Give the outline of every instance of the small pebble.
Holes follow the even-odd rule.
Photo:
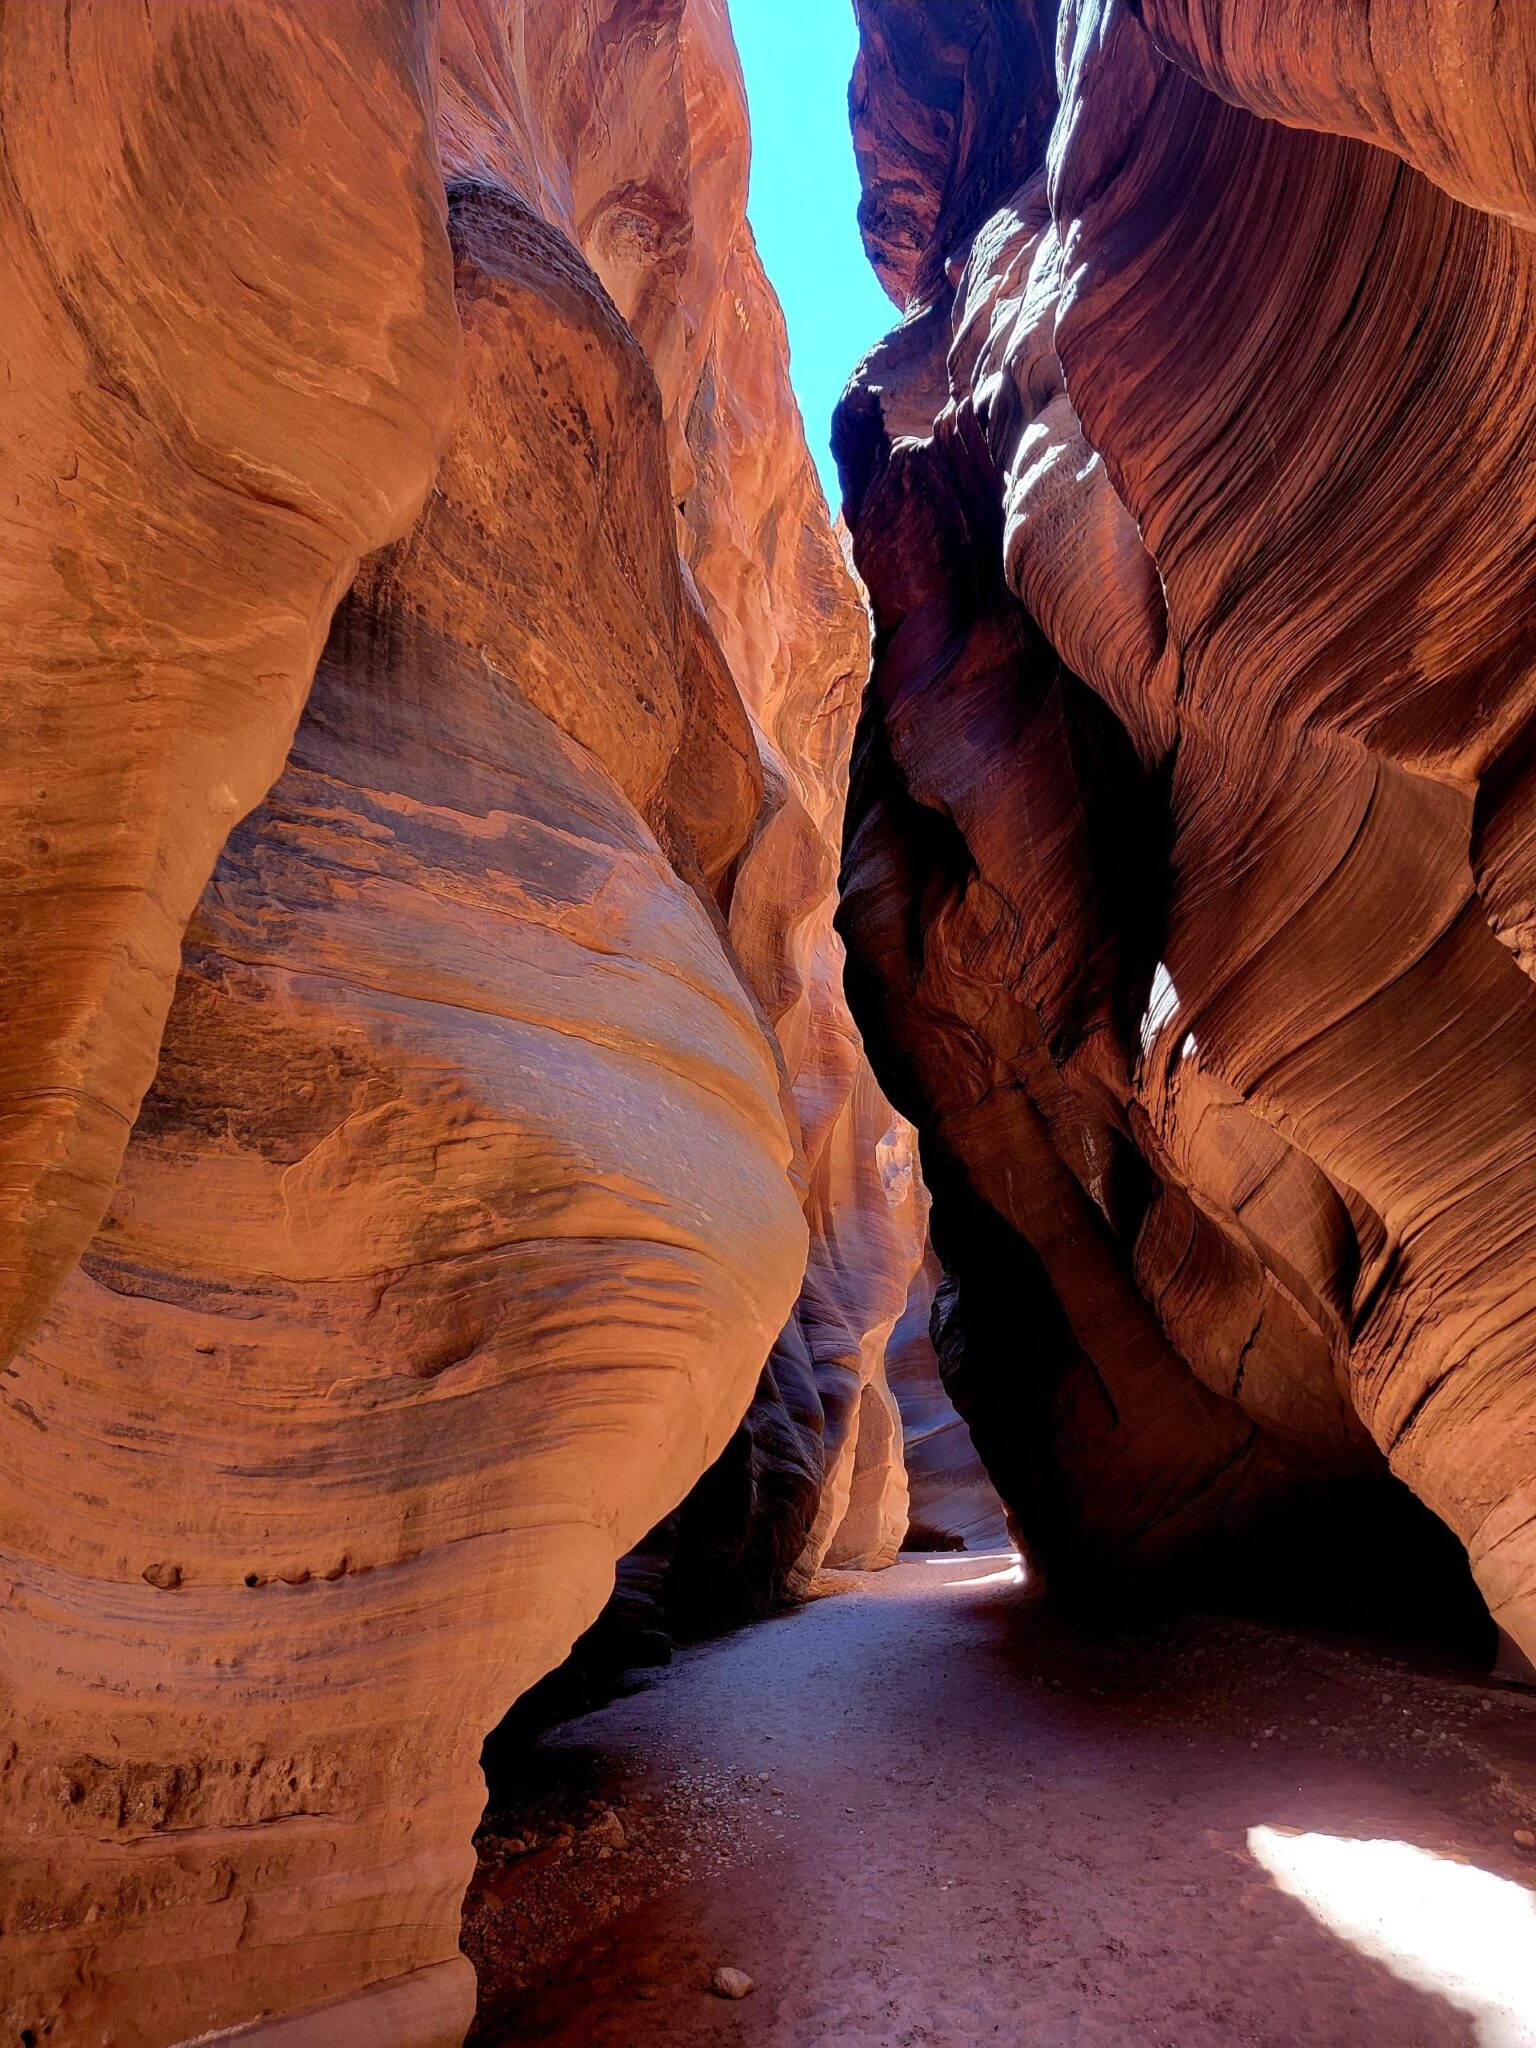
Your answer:
[[[600,1854],[609,1849],[625,1847],[627,1838],[623,1825],[617,1814],[610,1811],[601,1814],[585,1831],[587,1841],[598,1847]]]
[[[714,1995],[725,1999],[738,2000],[746,1997],[755,1990],[754,1981],[744,1972],[731,1966],[720,1966],[714,1970],[709,1987]]]
[[[1527,1851],[1536,1850],[1536,1832],[1524,1827],[1514,1830],[1513,1835],[1514,1843],[1520,1848]]]

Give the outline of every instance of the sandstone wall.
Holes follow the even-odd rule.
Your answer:
[[[24,1342],[101,1218],[138,1105],[152,1077],[186,925],[229,829],[279,773],[334,607],[364,552],[400,534],[420,510],[448,425],[458,343],[431,130],[431,20],[405,0],[354,10],[346,38],[272,4],[217,8],[173,0],[161,7],[9,8],[0,27],[7,383],[4,598],[8,663],[3,896],[8,983],[0,1061],[0,1349]]]
[[[830,907],[847,746],[865,659],[865,619],[816,489],[787,387],[783,328],[744,227],[745,113],[723,5],[394,0],[313,12],[266,0],[136,10],[81,0],[3,16],[9,372],[4,612],[16,675],[0,1136],[11,1350],[0,1402],[1,1692],[0,2018],[12,2038],[153,2048],[234,2027],[246,2038],[421,2047],[460,2039],[474,1994],[457,1942],[487,1729],[599,1611],[618,1559],[730,1445],[771,1351],[804,1361],[800,1383],[756,1402],[752,1449],[794,1480],[739,1511],[759,1550],[795,1563],[920,1251],[919,1205],[876,1155],[891,1124],[842,1003]]]
[[[905,318],[857,375],[839,426],[857,561],[876,608],[876,670],[856,750],[842,906],[858,1014],[895,1101],[920,1125],[938,1249],[958,1282],[942,1335],[982,1451],[1049,1577],[1101,1597],[1163,1574],[1256,1570],[1355,1582],[1368,1602],[1423,1604],[1447,1525],[1503,1630],[1536,1648],[1536,1116],[1536,992],[1530,987],[1532,618],[1532,29],[1496,2],[1373,6],[1209,0],[980,0],[858,0],[865,48],[853,90],[871,254]]]
[[[918,1549],[1002,1550],[1011,1544],[1003,1507],[978,1455],[969,1429],[951,1400],[931,1334],[939,1289],[947,1284],[936,1256],[930,1248],[912,1281],[906,1305],[891,1334],[885,1358],[887,1377],[901,1416],[910,1515],[909,1546]]]

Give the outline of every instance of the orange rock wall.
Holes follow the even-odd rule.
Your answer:
[[[839,427],[858,565],[875,601],[877,669],[857,748],[842,908],[861,1020],[893,1096],[921,1127],[939,1248],[959,1281],[947,1328],[979,1443],[1050,1577],[1104,1594],[1143,1577],[1231,1566],[1244,1533],[1270,1531],[1240,1566],[1358,1582],[1366,1601],[1423,1604],[1440,1524],[1459,1537],[1493,1617],[1528,1653],[1536,1643],[1535,994],[1530,984],[1532,619],[1532,29],[1507,8],[1417,0],[1377,7],[1240,0],[1076,0],[1065,6],[859,0],[865,49],[854,93],[872,255],[906,320],[861,369]],[[1312,1554],[1273,1535],[1278,1515],[1328,1536]],[[1416,1524],[1392,1474],[1439,1518]]]
[[[746,118],[724,7],[387,3],[299,16],[274,0],[150,11],[84,1],[3,26],[13,284],[2,320],[19,403],[3,589],[18,677],[7,1038],[0,1044],[11,1360],[2,1385],[0,2018],[10,2037],[153,2048],[236,2027],[245,2039],[420,2048],[461,2038],[475,1993],[457,1942],[487,1729],[599,1611],[618,1559],[728,1446],[781,1333],[835,1329],[776,1418],[809,1474],[780,1550],[805,1550],[838,1426],[846,1439],[920,1252],[920,1203],[877,1152],[892,1126],[842,1003],[831,902],[848,741],[866,654],[865,619],[818,495],[787,387],[782,326],[744,225]]]
[[[350,10],[346,37],[274,3],[217,7],[173,0],[150,11],[107,5],[8,9],[0,33],[7,405],[1,589],[8,667],[3,799],[8,839],[0,880],[7,981],[0,1045],[0,1347],[8,1356],[29,1334],[100,1220],[154,1062],[177,971],[181,935],[230,827],[261,798],[280,770],[332,613],[362,554],[403,532],[421,508],[448,425],[458,343],[431,130],[430,13],[403,0]]]

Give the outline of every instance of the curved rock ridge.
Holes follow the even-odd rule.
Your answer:
[[[1528,112],[1536,92],[1536,50],[1527,26],[1496,0],[1374,0],[1366,13],[1342,0],[1290,0],[1261,11],[1248,0],[1139,0],[1130,7],[1158,46],[1216,95],[1267,119],[1373,143],[1393,152],[1460,201],[1503,215],[1525,229],[1536,227],[1536,134]]]
[[[745,226],[746,112],[723,4],[520,7],[483,0],[345,10],[318,29],[265,0],[125,22],[108,0],[80,0],[55,23],[5,23],[10,195],[26,216],[14,318],[35,369],[16,505],[23,789],[42,789],[5,869],[35,966],[15,1027],[16,1354],[3,1384],[0,2018],[9,2036],[157,2048],[206,2036],[422,2048],[462,2038],[475,1990],[457,1942],[488,1729],[599,1612],[620,1556],[688,1495],[680,1555],[727,1553],[748,1606],[802,1583],[858,1504],[845,1548],[883,1562],[903,1525],[899,1435],[879,1394],[880,1359],[923,1245],[911,1139],[875,1086],[844,1003],[832,907],[848,745],[867,658],[867,619],[814,479],[788,388],[783,326]],[[44,144],[76,131],[93,188],[65,221]],[[747,1489],[690,1488],[738,1461]]]
[[[841,908],[856,1010],[893,1098],[920,1128],[936,1246],[955,1280],[935,1319],[950,1379],[1011,1510],[1052,1580],[1103,1597],[1150,1579],[1271,1569],[1413,1607],[1424,1573],[1456,1573],[1401,1481],[1460,1539],[1493,1618],[1528,1654],[1536,1638],[1535,1120],[1536,992],[1531,989],[1533,616],[1531,30],[1503,9],[1414,0],[1370,10],[1218,0],[1084,0],[957,11],[951,40],[925,38],[909,0],[859,0],[865,54],[853,96],[869,205],[906,253],[875,259],[903,296],[904,323],[863,365],[840,412],[839,441],[857,562],[875,606],[876,664],[856,746]],[[996,60],[1005,15],[1015,68]]]

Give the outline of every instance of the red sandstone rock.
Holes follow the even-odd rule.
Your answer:
[[[860,1054],[847,1105],[815,1166],[808,1212],[813,1240],[799,1312],[823,1391],[825,1480],[794,1582],[801,1589],[825,1561],[876,1569],[893,1561],[906,1527],[907,1497],[899,1423],[884,1375],[884,1352],[922,1249],[926,1207],[916,1169],[913,1132],[892,1113]]]
[[[1536,93],[1536,49],[1527,22],[1511,17],[1501,0],[1375,0],[1367,16],[1344,0],[1288,0],[1260,12],[1247,0],[1139,0],[1142,23],[1159,47],[1216,94],[1265,118],[1371,142],[1396,153],[1459,200],[1506,217],[1525,229],[1536,227],[1536,135],[1529,112]]]
[[[0,584],[7,662],[0,1052],[0,1349],[7,1359],[30,1332],[100,1220],[156,1056],[186,923],[227,833],[279,773],[334,606],[364,552],[402,533],[420,508],[447,425],[457,340],[430,127],[427,11],[401,0],[353,11],[344,38],[276,0],[131,8],[98,3],[10,10],[0,30],[6,412]]]
[[[1411,1567],[1364,1551],[1385,1512],[1384,1461],[1460,1536],[1494,1615],[1518,1643],[1536,1636],[1536,1385],[1529,1368],[1535,1000],[1529,981],[1535,803],[1526,736],[1530,631],[1531,35],[1502,9],[1411,4],[1373,9],[1369,38],[1347,6],[1248,7],[1243,0],[1086,0],[1062,10],[1063,102],[1048,135],[1050,83],[1032,57],[1054,9],[1018,4],[1010,72],[978,10],[942,49],[922,40],[906,0],[864,0],[865,89],[855,108],[877,221],[893,188],[906,224],[883,271],[909,300],[905,328],[867,363],[841,422],[859,566],[876,602],[877,672],[856,762],[843,909],[865,1029],[923,1138],[939,1247],[960,1283],[944,1331],[981,1447],[1053,1574],[1107,1585],[1229,1553],[1235,1532],[1318,1491],[1362,1505],[1344,1549],[1363,1584]]]
[[[849,748],[868,661],[868,627],[798,427],[783,322],[746,223],[746,100],[721,0],[685,12],[682,37],[696,224],[680,286],[691,335],[689,350],[653,349],[675,434],[671,464],[683,506],[683,551],[752,719],[766,785],[764,808],[730,878],[730,941],[781,1047],[803,1151],[811,1245],[803,1297],[769,1364],[772,1386],[749,1414],[730,1466],[748,1484],[733,1515],[715,1489],[713,1535],[697,1527],[680,1547],[731,1545],[733,1569],[714,1576],[720,1611],[766,1606],[815,1573],[848,1494],[862,1393],[878,1372],[884,1344],[922,1250],[922,1216],[909,1144],[872,1079],[842,993],[843,947],[832,926]],[[634,281],[632,245],[622,274],[589,234],[586,246],[622,303],[654,304]],[[887,1437],[880,1471],[890,1527],[900,1519],[900,1437]]]
[[[906,1536],[909,1518],[909,1492],[904,1459],[902,1416],[890,1387],[883,1362],[860,1392],[852,1466],[848,1476],[845,1509],[821,1561],[833,1569],[878,1570],[895,1563]]]
[[[609,49],[598,88],[613,95],[600,137],[582,124],[581,178],[594,193],[615,179],[613,136],[649,165],[643,233],[633,181],[616,183],[613,200],[593,201],[583,243],[618,302],[649,334],[666,406],[674,490],[685,499],[681,544],[709,618],[746,700],[763,769],[764,803],[728,883],[730,942],[781,1048],[804,1170],[811,1246],[803,1294],[770,1355],[741,1428],[677,1513],[650,1533],[581,1659],[600,1674],[661,1621],[696,1630],[759,1614],[810,1582],[844,1514],[859,1452],[861,1407],[921,1251],[923,1220],[909,1141],[870,1077],[842,992],[842,945],[831,925],[849,746],[868,659],[868,628],[798,429],[782,320],[744,220],[747,173],[745,95],[722,8],[711,4],[681,18],[692,185],[680,187],[667,129],[634,121],[650,87]],[[862,1452],[884,1509],[880,1539],[849,1554],[885,1562],[904,1511],[900,1438],[874,1424]],[[658,231],[659,193],[692,190],[692,233]],[[475,150],[456,141],[457,161],[470,166]],[[577,144],[566,135],[566,177]]]
[[[772,1410],[809,1483],[784,1516],[754,1501],[788,1574],[817,1516],[827,1411],[856,1413],[920,1250],[919,1201],[875,1156],[890,1123],[842,1003],[831,908],[842,794],[867,630],[797,431],[778,315],[744,228],[745,115],[723,8],[711,0],[624,11],[444,0],[434,81],[426,10],[396,0],[311,30],[264,0],[133,21],[85,3],[7,31],[9,189],[29,211],[10,308],[37,424],[23,443],[11,582],[23,674],[22,781],[61,765],[11,852],[30,973],[2,1077],[16,1096],[14,1329],[25,1338],[0,1405],[5,1602],[1,2014],[13,2033],[149,2048],[248,2023],[248,2038],[423,2047],[460,2038],[474,1990],[456,1943],[487,1729],[599,1611],[616,1561],[727,1446],[788,1318],[807,1374]],[[407,529],[441,458],[421,519],[356,577],[293,735],[331,609],[361,554]],[[84,188],[66,215],[49,195],[60,136]],[[790,1315],[806,1264],[807,1209],[816,1241],[811,1307]],[[442,177],[424,123],[436,96]]]
[[[643,403],[635,346],[556,236],[509,197],[472,191],[457,201],[458,280],[468,339],[464,410],[428,515],[406,549],[367,575],[339,617],[284,779],[227,849],[193,928],[160,1067],[107,1222],[11,1383],[34,1431],[8,1641],[31,1712],[7,1805],[28,1844],[6,1864],[13,1900],[108,1892],[131,1853],[148,1916],[88,1930],[96,1994],[68,1992],[82,1941],[67,1923],[38,1935],[29,1969],[38,2015],[84,2030],[100,2012],[121,2042],[175,2040],[262,2010],[280,1952],[284,2004],[297,2007],[430,1965],[440,1974],[443,2039],[466,2017],[456,1924],[479,1801],[477,1746],[503,1706],[556,1658],[605,1596],[614,1551],[641,1533],[727,1435],[794,1288],[803,1242],[773,1059],[701,905],[677,882],[633,805],[590,755],[560,736],[515,678],[559,691],[552,629],[532,665],[524,621],[560,606],[566,551],[530,549],[524,463],[540,444],[506,434],[499,462],[475,442],[519,362],[586,350],[588,404],[605,360]],[[645,449],[624,411],[606,506],[633,572],[622,601],[588,612],[588,659],[598,621],[708,635],[686,605],[670,546],[647,563],[638,540],[655,493],[625,497],[620,465]],[[113,1760],[100,1764],[98,1674],[113,1673]],[[85,1826],[39,1828],[64,1782]],[[76,1647],[62,1669],[49,1614],[70,1610]],[[106,1523],[70,1511],[81,1490],[113,1503]],[[509,509],[498,527],[475,515],[477,490]],[[411,1786],[410,1854],[398,1850],[404,1786]]]

